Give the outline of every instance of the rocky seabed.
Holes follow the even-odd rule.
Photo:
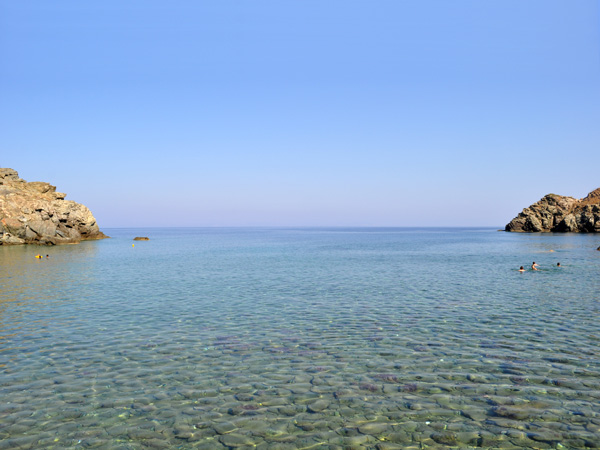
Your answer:
[[[589,244],[593,235],[540,236],[538,248],[519,235],[489,231],[491,237],[461,238],[451,250],[435,253],[448,235],[435,239],[428,233],[417,245],[431,244],[427,250],[403,249],[386,258],[377,234],[375,252],[360,239],[350,251],[318,253],[322,241],[310,248],[303,239],[297,248],[256,254],[253,240],[241,250],[226,239],[182,259],[171,241],[160,248],[160,236],[132,248],[131,237],[52,248],[50,259],[34,260],[35,248],[0,246],[7,270],[0,272],[0,336],[0,450],[61,449],[459,449],[482,448],[533,449],[600,449],[600,380],[597,253]],[[544,270],[519,273],[517,262],[531,260],[533,254]],[[548,267],[560,257],[562,269]],[[190,239],[178,247],[187,253]],[[505,242],[518,242],[516,249]]]
[[[110,343],[89,355],[90,342],[55,348],[29,358],[21,355],[23,371],[12,373],[6,371],[0,384],[4,400],[0,407],[0,449],[78,448],[147,449],[360,449],[487,448],[523,449],[600,448],[600,374],[573,357],[559,357],[547,364],[526,363],[502,350],[502,345],[494,345],[480,358],[451,353],[439,342],[414,343],[400,351],[391,341],[375,334],[361,350],[356,341],[345,351],[291,337],[276,343],[246,343],[242,336],[222,336],[204,346],[190,349],[184,340],[177,345],[167,342]],[[112,343],[121,350],[107,358]]]

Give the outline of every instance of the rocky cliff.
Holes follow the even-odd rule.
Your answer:
[[[600,187],[583,199],[578,199],[552,194],[548,194],[539,201],[525,209],[505,227],[505,231],[522,232],[585,232],[596,233],[600,232]]]
[[[15,170],[6,168],[0,168],[0,244],[49,244],[76,243],[82,240],[107,238],[99,229],[95,219],[88,208],[73,201],[65,200],[66,194],[56,192],[56,187],[44,182],[27,182],[21,179]]]

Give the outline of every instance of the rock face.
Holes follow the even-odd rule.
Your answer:
[[[583,199],[579,199],[552,194],[548,194],[539,201],[525,209],[505,227],[505,231],[520,232],[583,232],[596,233],[600,232],[600,187]]]
[[[0,168],[0,244],[46,244],[50,245],[66,243],[77,243],[83,240],[107,238],[99,229],[95,219],[88,208],[73,201],[64,200],[67,194],[56,192],[56,187],[44,182],[27,182],[21,179],[15,170],[6,168]]]

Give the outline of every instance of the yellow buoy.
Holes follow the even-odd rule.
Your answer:
[[[132,247],[136,246],[134,245],[136,244],[132,244]]]

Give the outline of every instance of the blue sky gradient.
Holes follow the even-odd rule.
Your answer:
[[[101,226],[503,226],[523,208],[550,192],[581,198],[600,185],[600,2],[593,0],[566,1],[546,0],[292,1],[240,0],[158,2],[150,0],[88,2],[74,1],[0,1],[0,167],[14,167],[27,181],[47,181],[91,209]]]

